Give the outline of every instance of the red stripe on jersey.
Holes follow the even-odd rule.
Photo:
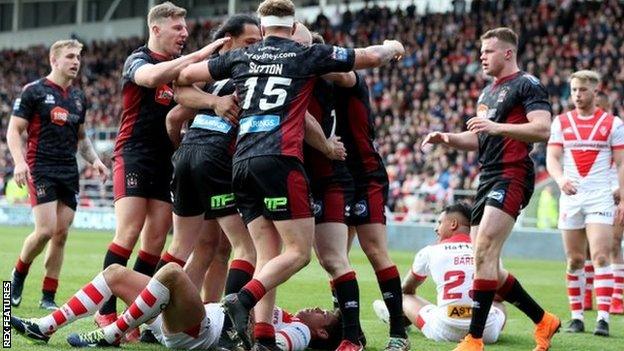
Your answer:
[[[87,312],[87,309],[77,297],[73,297],[67,304],[72,311],[75,316],[78,316],[83,314]]]
[[[135,302],[130,306],[128,310],[129,314],[133,317],[134,320],[136,320],[143,315],[143,313]]]
[[[290,103],[288,112],[280,126],[281,140],[281,154],[284,155],[297,157],[303,163],[303,141],[305,133],[305,113],[307,109],[314,86],[316,78],[311,78],[304,84],[302,88],[297,94],[296,98]]]
[[[126,184],[125,163],[122,155],[117,155],[119,156],[114,157],[113,166],[113,181],[114,199],[115,201],[126,196]]]
[[[36,156],[39,144],[39,140],[41,129],[41,119],[40,114],[36,113],[31,120],[28,125],[27,132],[28,135],[26,160],[29,167],[30,172],[33,172],[35,170],[36,160]]]
[[[596,281],[601,280],[608,280],[613,279],[613,275],[611,274],[597,274],[594,276],[594,280]]]
[[[83,290],[88,297],[97,305],[98,304],[103,300],[103,296],[97,289],[93,284],[88,284]]]
[[[374,147],[369,133],[371,129],[369,118],[370,111],[364,102],[352,95],[349,99],[347,107],[348,115],[348,123],[350,130],[352,136],[357,149],[356,151],[360,158],[361,164],[365,172],[372,172],[377,170],[383,165],[380,165],[377,158],[372,155],[377,153]]]
[[[283,331],[279,331],[278,334],[282,335],[286,341],[287,343],[287,351],[291,351],[293,348],[292,341],[288,335]]]
[[[384,219],[385,202],[384,201],[384,193],[383,195],[384,188],[382,184],[378,182],[374,181],[370,181],[367,189],[368,195],[368,201],[369,219],[371,223],[383,223]]]
[[[32,177],[28,177],[27,181],[27,185],[28,189],[30,203],[32,207],[36,206],[38,204],[36,190]]]
[[[121,155],[125,144],[132,136],[135,124],[138,118],[144,94],[144,88],[141,87],[129,81],[123,88],[122,93],[122,104],[123,108],[120,128],[116,140],[114,151],[114,155]]]
[[[149,307],[153,307],[157,299],[156,298],[148,289],[144,289],[142,293],[140,295],[141,297],[144,301]]]
[[[52,316],[58,326],[66,322],[66,318],[64,314],[62,313],[61,309],[59,309],[52,313]]]
[[[524,198],[526,193],[524,190],[525,185],[523,181],[526,176],[527,170],[520,168],[515,168],[517,171],[513,173],[517,174],[514,179],[521,181],[511,181],[507,189],[503,202],[503,211],[509,214],[513,214],[518,215],[520,212],[522,204],[526,202]]]
[[[612,150],[619,150],[624,149],[624,145],[614,145],[616,146],[612,146]]]
[[[439,242],[440,244],[445,243],[471,243],[471,239],[469,234],[465,233],[457,233],[450,237]]]
[[[512,165],[522,161],[529,157],[529,144],[524,142],[507,137],[504,137],[502,161],[503,167],[503,177],[507,179],[514,178],[524,182],[527,171],[521,164],[520,167],[509,167]],[[505,122],[512,124],[522,124],[528,122],[525,111],[522,105],[518,105],[509,112]]]
[[[306,170],[309,170],[308,177],[310,177],[311,181],[318,180],[327,177],[331,177],[333,173],[333,163],[319,151],[309,146],[306,146],[305,160],[306,166]],[[323,126],[323,110],[317,98],[313,95],[312,95],[307,111],[318,121],[321,126]]]

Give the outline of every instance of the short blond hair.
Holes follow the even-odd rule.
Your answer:
[[[499,27],[487,31],[479,38],[482,40],[495,38],[506,43],[513,45],[514,49],[518,47],[518,37],[516,33],[510,28],[506,27]]]
[[[571,74],[569,81],[571,82],[573,79],[577,79],[581,81],[581,82],[585,82],[589,83],[593,85],[597,85],[600,81],[601,77],[600,76],[597,72],[590,70],[581,70],[575,72]]]
[[[294,16],[295,12],[295,7],[294,3],[290,0],[264,0],[258,7],[257,12],[260,17],[267,16],[274,16],[281,17],[290,16]]]
[[[155,6],[151,8],[148,14],[147,20],[150,27],[156,22],[166,18],[170,18],[185,17],[187,12],[184,8],[177,6],[172,3],[168,1],[161,4]]]
[[[77,40],[73,39],[68,39],[66,40],[59,40],[52,44],[49,51],[49,55],[52,57],[58,57],[62,49],[67,48],[76,48],[80,50],[81,51],[84,45]]]

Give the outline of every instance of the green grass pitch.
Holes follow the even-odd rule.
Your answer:
[[[100,271],[106,247],[112,237],[112,233],[71,230],[67,245],[57,301],[60,305]],[[505,266],[518,277],[528,291],[547,309],[554,312],[565,320],[569,318],[564,278],[564,262],[507,260]],[[328,279],[315,260],[278,291],[278,304],[291,311],[308,306],[330,307],[331,303],[328,288]],[[361,297],[361,319],[368,341],[368,350],[383,350],[388,328],[376,318],[371,306],[373,300],[380,297],[374,274],[365,257],[359,250],[355,249],[351,256],[358,277]],[[580,335],[571,335],[563,333],[556,335],[551,350],[579,351],[596,350],[624,350],[624,316],[611,316],[611,338],[600,338],[592,335],[596,313],[590,311],[586,316],[587,333]],[[532,350],[534,345],[532,340],[533,324],[512,306],[508,306],[508,321],[498,344],[486,347],[487,350]],[[10,280],[10,273],[24,239],[30,228],[0,227],[0,275],[6,280]],[[46,314],[37,308],[43,271],[42,255],[33,264],[27,281],[21,307],[13,309],[12,314],[23,317],[37,317]],[[70,349],[64,339],[70,331],[84,331],[92,329],[94,325],[91,318],[86,318],[60,330],[51,340],[47,346],[31,346],[13,332],[12,348],[16,350],[59,350]],[[452,350],[455,344],[428,342],[419,332],[412,329],[410,336],[413,351]],[[393,251],[391,255],[403,275],[408,271],[414,252]],[[420,291],[429,301],[435,301],[434,286],[428,280]],[[123,349],[149,350],[166,349],[158,345],[124,345]]]

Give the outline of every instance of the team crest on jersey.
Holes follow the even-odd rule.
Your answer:
[[[138,185],[138,174],[134,172],[130,172],[126,174],[126,187],[131,188],[136,188]]]
[[[502,88],[499,94],[497,99],[497,103],[502,103],[504,100],[509,91],[509,88],[507,87],[503,87],[505,88]]]
[[[55,99],[53,95],[51,94],[46,94],[46,97],[44,103],[47,104],[55,104]]]
[[[505,191],[503,190],[492,190],[486,197],[494,200],[502,204],[504,201],[505,195]]]
[[[574,132],[572,128],[573,127],[565,127],[567,128],[563,129],[562,133],[565,134],[574,134]]]
[[[601,126],[599,130],[602,136],[606,136],[608,132],[608,130],[606,126]]]
[[[51,110],[50,114],[51,118],[51,122],[57,125],[62,126],[66,124],[70,116],[69,112],[65,109],[61,107],[57,106]]]
[[[174,97],[174,94],[172,88],[167,85],[162,85],[156,89],[155,96],[155,101],[160,104],[167,106],[170,104]]]

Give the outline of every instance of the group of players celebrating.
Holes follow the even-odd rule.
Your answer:
[[[420,251],[403,283],[386,247],[385,208],[389,178],[374,145],[374,131],[366,80],[356,70],[382,66],[402,57],[405,48],[397,41],[356,49],[325,45],[322,37],[294,21],[295,8],[291,0],[266,0],[258,6],[259,21],[251,15],[233,15],[215,33],[213,42],[193,53],[181,55],[187,36],[185,10],[168,2],[153,7],[148,14],[149,40],[126,59],[122,75],[123,113],[113,157],[116,232],[104,258],[103,271],[58,309],[54,299],[68,228],[73,219],[78,191],[77,149],[105,181],[108,173],[84,132],[84,116],[88,105],[81,91],[71,85],[80,67],[81,44],[74,40],[57,41],[50,50],[51,74],[25,86],[15,104],[7,135],[18,185],[28,185],[36,226],[25,242],[13,272],[11,303],[18,306],[30,264],[49,241],[41,307],[51,311],[49,315],[34,319],[11,318],[13,329],[31,340],[46,342],[60,328],[80,318],[95,314],[98,330],[70,335],[66,340],[75,347],[117,346],[123,341],[138,339],[139,326],[146,324],[141,340],[154,340],[170,348],[237,350],[302,350],[309,348],[361,351],[367,342],[360,326],[359,287],[347,255],[355,235],[375,271],[382,299],[374,302],[374,311],[390,325],[386,351],[405,351],[411,349],[405,327],[412,322],[431,340],[460,342],[455,350],[484,350],[484,343],[495,343],[506,321],[502,300],[515,305],[535,323],[535,351],[548,349],[561,320],[540,307],[500,262],[501,249],[517,217],[534,192],[531,143],[548,141],[552,110],[545,89],[536,78],[517,68],[517,35],[508,28],[495,28],[482,35],[481,60],[484,73],[494,78],[479,97],[477,115],[467,122],[468,130],[462,133],[431,132],[423,141],[425,151],[432,143],[479,152],[481,167],[480,183],[474,208],[457,203],[444,209],[437,223],[438,242]],[[556,118],[549,146],[549,169],[570,200],[561,221],[569,257],[568,285],[578,283],[587,239],[595,268],[601,335],[608,332],[607,286],[613,283],[604,241],[613,231],[614,203],[598,192],[613,158],[619,169],[623,142],[619,119],[592,107],[597,80],[583,71],[571,79],[576,112]],[[310,307],[292,315],[275,306],[277,288],[310,262],[312,248],[329,276],[335,312]],[[438,287],[437,306],[415,295],[416,289],[429,274]],[[139,237],[141,246],[133,270],[125,268]],[[564,155],[564,171],[552,171],[551,163]],[[28,131],[27,155],[24,160],[20,135]],[[167,232],[173,224],[173,240],[163,255]],[[118,316],[116,297],[130,306]],[[578,172],[571,176],[570,163],[575,162]]]

